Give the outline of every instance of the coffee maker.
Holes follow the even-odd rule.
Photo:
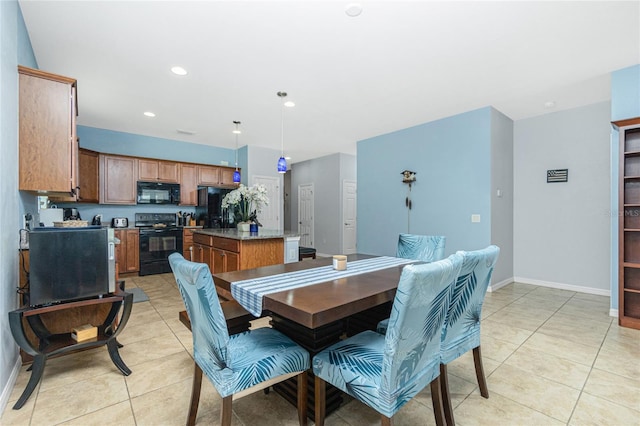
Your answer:
[[[63,208],[63,219],[64,221],[71,220],[81,220],[81,217],[77,208]]]

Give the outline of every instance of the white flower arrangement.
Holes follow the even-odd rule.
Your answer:
[[[267,190],[265,186],[261,184],[256,184],[250,187],[240,184],[238,188],[230,192],[223,197],[221,205],[222,208],[234,208],[235,222],[255,222],[260,225],[257,219],[257,215],[262,209],[262,207],[268,205],[269,200],[267,196]]]

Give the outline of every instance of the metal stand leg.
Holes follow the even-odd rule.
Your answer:
[[[108,353],[112,361],[121,372],[126,376],[130,375],[131,371],[126,365],[121,358],[119,354],[117,341],[114,339],[112,339],[107,342]]]
[[[46,355],[37,355],[34,359],[32,366],[32,372],[29,381],[22,394],[18,400],[13,407],[13,409],[20,409],[26,402],[36,387],[40,380],[42,376],[44,369],[46,361]]]

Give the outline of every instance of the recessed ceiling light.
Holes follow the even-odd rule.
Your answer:
[[[236,129],[231,132],[234,134],[241,134],[241,131],[237,129]]]
[[[187,74],[187,71],[183,68],[179,66],[175,66],[171,68],[171,70],[174,74],[182,76]]]
[[[358,3],[349,3],[345,8],[345,14],[350,17],[355,17],[359,16],[362,12],[362,5]]]
[[[291,157],[290,156],[286,156],[285,159],[287,160],[291,160]]]
[[[554,101],[548,101],[544,103],[544,107],[548,109],[553,108],[556,106],[556,102]]]
[[[284,104],[284,106],[289,107],[294,107],[295,105],[296,104],[292,101],[286,101]]]
[[[179,129],[177,129],[177,133],[188,135],[192,135],[196,134],[196,132],[191,130]]]
[[[157,115],[154,113],[149,111],[145,111],[147,112],[144,112],[144,115],[148,117],[154,117]]]

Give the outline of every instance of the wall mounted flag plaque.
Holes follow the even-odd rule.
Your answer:
[[[568,181],[568,169],[555,169],[551,170],[547,170],[547,183],[566,182]]]

